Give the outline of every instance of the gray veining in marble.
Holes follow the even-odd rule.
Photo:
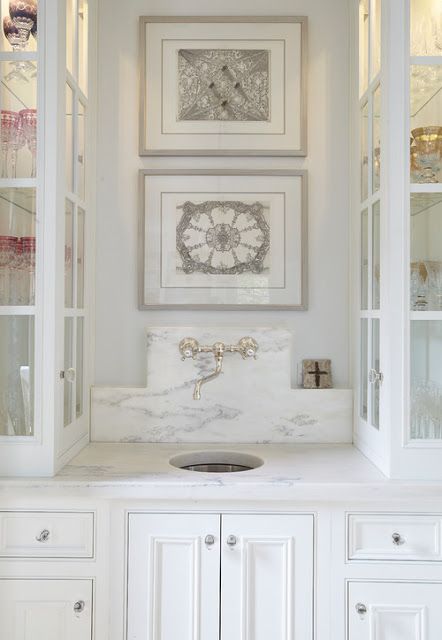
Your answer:
[[[91,407],[92,441],[133,443],[137,442],[290,443],[346,443],[352,441],[352,391],[343,389],[309,390],[291,388],[291,334],[281,329],[270,328],[246,329],[242,327],[204,328],[192,327],[150,328],[147,333],[147,388],[97,387],[92,389]],[[211,344],[219,339],[227,343],[236,343],[245,334],[255,338],[259,345],[258,360],[244,360],[237,354],[226,353],[224,360],[224,374],[203,387],[201,401],[193,401],[192,394],[195,379],[214,370],[213,354],[201,354],[194,360],[181,361],[178,350],[179,341],[186,336],[193,336],[202,344]]]

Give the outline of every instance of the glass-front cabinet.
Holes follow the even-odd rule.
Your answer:
[[[359,54],[359,64],[352,83],[358,91],[358,115],[354,119],[359,141],[354,157],[358,159],[359,175],[354,174],[354,225],[355,262],[359,275],[354,295],[359,299],[355,346],[355,378],[359,392],[355,431],[356,444],[391,477],[442,478],[441,452],[442,444],[442,3],[438,0],[387,0],[360,0],[355,6]]]
[[[89,4],[94,9],[94,0],[1,0],[0,71],[0,456],[0,474],[52,474],[87,433],[88,416],[84,390],[87,378],[84,340],[88,340],[88,229],[92,198],[87,176],[88,141],[87,130],[88,124]]]

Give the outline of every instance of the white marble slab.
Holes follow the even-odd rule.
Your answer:
[[[308,390],[291,388],[291,334],[284,330],[272,328],[244,329],[244,327],[178,328],[149,328],[147,335],[147,388],[96,387],[92,388],[91,407],[92,441],[131,442],[296,443],[347,443],[352,441],[352,391],[344,389]],[[217,379],[202,387],[202,399],[196,402],[192,397],[194,382],[199,376],[208,374],[214,367],[213,354],[200,354],[195,361],[189,359],[181,361],[177,345],[184,336],[193,336],[202,344],[211,344],[219,340],[228,343],[235,343],[246,334],[254,337],[259,345],[258,359],[243,360],[239,354],[227,353],[224,358],[224,373]]]

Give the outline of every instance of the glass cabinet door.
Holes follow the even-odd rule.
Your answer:
[[[40,283],[36,280],[39,261],[37,168],[38,105],[37,92],[39,60],[37,26],[38,0],[27,0],[26,4],[14,0],[0,4],[2,32],[0,36],[0,294],[0,437],[29,437],[35,434],[34,416],[35,362],[35,329]]]
[[[380,0],[359,0],[359,80],[360,98],[359,102],[360,144],[359,160],[360,164],[359,206],[360,262],[359,381],[360,396],[359,409],[360,424],[363,429],[379,429],[379,410],[381,374],[380,369],[380,322],[381,300],[381,267],[380,254],[381,220],[381,66],[380,50],[381,4]]]
[[[430,446],[442,442],[442,170],[442,6],[439,0],[411,0],[410,63],[410,290],[410,317],[410,414],[409,441]]]

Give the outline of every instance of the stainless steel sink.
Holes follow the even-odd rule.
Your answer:
[[[239,452],[221,451],[211,451],[197,451],[189,453],[180,454],[170,459],[170,464],[175,467],[185,470],[208,473],[228,473],[248,471],[262,466],[263,460],[256,456]]]

